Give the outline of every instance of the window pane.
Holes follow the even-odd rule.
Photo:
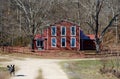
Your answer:
[[[76,46],[76,38],[71,38],[71,46],[74,47]]]
[[[40,41],[40,46],[43,47],[43,41]]]
[[[56,35],[56,27],[53,27],[51,28],[52,36],[54,36]]]
[[[55,47],[56,45],[56,38],[52,38],[52,46]]]
[[[71,35],[76,35],[76,28],[77,27],[73,26],[71,28]]]
[[[37,46],[40,46],[40,42],[41,41],[37,40]]]
[[[65,35],[66,33],[66,27],[62,27],[62,35]]]
[[[65,47],[66,45],[66,38],[62,38],[61,41],[62,47]]]

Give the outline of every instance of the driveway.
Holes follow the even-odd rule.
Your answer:
[[[35,78],[39,75],[38,72],[41,68],[42,72],[42,74],[44,79],[68,79],[66,74],[65,73],[61,68],[58,63],[62,61],[63,60],[49,59],[39,59],[31,58],[27,58],[23,60],[16,60],[14,59],[13,61],[9,62],[5,62],[6,66],[8,64],[14,64],[20,69],[16,72],[15,76],[14,76],[9,79],[37,79]]]
[[[37,79],[35,78],[39,75],[38,72],[41,68],[42,72],[42,74],[44,79],[68,79],[68,78],[65,72],[63,71],[58,63],[62,61],[68,61],[69,60],[62,59],[45,59],[29,58],[25,58],[22,60],[17,59],[13,58],[10,58],[8,55],[7,57],[3,57],[3,58],[7,58],[8,60],[8,58],[12,60],[13,61],[7,62],[0,62],[6,64],[6,65],[9,64],[14,64],[20,69],[16,72],[15,76],[11,77],[11,79]],[[84,60],[97,60],[93,58],[94,59],[68,59],[70,60],[69,61]]]

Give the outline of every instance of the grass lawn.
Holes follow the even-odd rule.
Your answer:
[[[79,61],[76,61],[62,62],[62,67],[66,73],[68,75],[69,79],[118,79],[116,77],[109,73],[108,74],[104,74],[102,75],[99,71],[99,70],[102,66],[102,63],[98,60],[83,60]]]

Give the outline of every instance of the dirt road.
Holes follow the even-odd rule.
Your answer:
[[[62,61],[63,60],[49,59],[37,59],[31,58],[27,58],[23,60],[14,60],[10,62],[5,63],[8,64],[15,64],[18,68],[19,66],[19,70],[16,72],[15,76],[10,78],[11,79],[37,79],[35,78],[39,75],[38,72],[41,68],[43,76],[44,79],[68,79],[66,75],[59,65],[58,62]]]
[[[42,70],[42,74],[44,79],[68,79],[66,73],[63,71],[58,63],[62,61],[68,61],[68,60],[62,59],[44,59],[30,58],[18,59],[9,57],[10,56],[4,57],[2,58],[4,58],[12,60],[13,61],[5,62],[0,62],[1,63],[5,64],[4,63],[7,65],[8,64],[15,64],[19,69],[16,73],[14,77],[11,77],[11,79],[37,79],[35,78],[39,75],[38,71],[41,69]],[[82,60],[97,60],[93,58],[94,59],[71,59],[71,61]],[[70,61],[70,58],[69,60]]]

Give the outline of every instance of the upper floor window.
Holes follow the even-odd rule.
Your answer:
[[[51,34],[52,36],[56,36],[56,32],[57,30],[55,26],[52,26],[51,29]]]
[[[63,26],[61,28],[61,36],[66,36],[66,28],[67,27]]]
[[[57,41],[55,37],[54,37],[52,38],[51,39],[51,45],[52,47],[56,47]]]
[[[71,32],[71,36],[76,36],[76,26],[71,26],[71,30],[70,28]]]
[[[63,37],[61,39],[61,47],[66,47],[66,39],[67,38]]]
[[[75,37],[71,37],[71,39],[70,43],[71,47],[76,47],[76,38]]]

